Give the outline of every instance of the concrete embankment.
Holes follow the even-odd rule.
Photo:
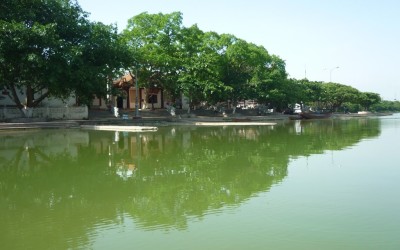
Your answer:
[[[83,120],[61,120],[49,121],[45,119],[29,118],[22,118],[10,120],[6,122],[0,122],[0,130],[10,130],[58,128],[78,128],[98,130],[129,131],[154,131],[157,127],[174,125],[173,126],[187,125],[190,126],[236,126],[263,125],[261,126],[274,125],[276,122],[288,120],[287,116],[278,114],[274,115],[260,116],[248,116],[238,114],[237,116],[227,117],[212,113],[208,114],[179,114],[174,117],[164,110],[144,111],[140,111],[140,117],[135,117],[134,112],[125,112],[123,116],[116,118],[110,112],[103,110],[90,110],[89,119]]]
[[[0,123],[0,130],[8,130],[13,129],[15,130],[28,129],[55,128],[59,129],[60,128],[78,128],[80,127],[79,123],[71,121],[58,121],[54,122],[25,122],[5,123]]]

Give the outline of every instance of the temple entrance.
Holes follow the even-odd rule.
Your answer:
[[[119,96],[117,98],[117,108],[122,109],[123,109],[123,97]]]

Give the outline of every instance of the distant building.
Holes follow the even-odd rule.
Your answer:
[[[92,102],[91,109],[109,109],[112,107],[116,107],[125,110],[135,110],[136,96],[137,94],[139,109],[156,109],[165,108],[172,104],[175,104],[176,108],[181,108],[186,109],[189,104],[188,98],[183,96],[177,100],[168,97],[162,88],[155,86],[151,88],[139,88],[136,91],[135,82],[135,75],[128,73],[123,76],[113,81],[109,89],[113,88],[112,94],[109,95],[105,98],[100,98],[95,96]],[[40,107],[67,107],[78,106],[78,99],[74,96],[65,99],[51,98],[46,98],[40,103]],[[3,107],[16,108],[15,103],[8,96],[8,92],[5,88],[0,94],[0,106]],[[24,102],[26,96],[20,94],[19,98]]]
[[[116,91],[113,91],[113,95],[109,95],[106,100],[102,99],[96,97],[93,101],[92,108],[108,108],[111,106],[116,107],[120,109],[129,109],[134,110],[136,102],[136,93],[138,96],[138,103],[139,109],[164,108],[163,98],[164,100],[164,94],[162,89],[157,87],[149,88],[138,88],[138,91],[136,91],[135,82],[136,81],[135,76],[128,73],[121,77],[113,81],[112,86]]]

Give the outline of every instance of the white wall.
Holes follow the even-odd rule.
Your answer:
[[[84,119],[88,119],[88,106],[81,106],[79,107],[46,107],[32,108],[27,110],[27,117],[35,118],[58,119],[80,120]],[[18,108],[10,107],[0,107],[0,119],[4,119],[23,118],[25,117]]]
[[[71,106],[76,105],[76,98],[72,96],[64,100],[59,99],[50,97],[51,98],[45,98],[38,106],[47,107],[47,106],[54,107]],[[1,90],[0,95],[3,98],[0,98],[0,106],[16,106],[15,102],[6,95],[5,96]],[[22,94],[18,93],[18,96],[22,104],[23,102],[23,105],[26,101],[25,95],[20,95]],[[39,98],[40,95],[35,95],[35,98]]]

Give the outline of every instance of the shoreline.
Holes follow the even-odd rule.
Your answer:
[[[65,129],[70,128],[79,129],[96,128],[96,129],[103,128],[109,130],[127,129],[125,131],[143,131],[142,129],[166,126],[252,126],[271,126],[283,122],[287,122],[298,116],[296,115],[273,114],[263,116],[241,115],[229,116],[225,117],[219,116],[200,116],[192,115],[174,116],[162,114],[159,116],[146,116],[138,118],[132,117],[126,119],[111,117],[97,117],[93,116],[86,120],[56,120],[48,121],[41,119],[33,118],[21,118],[12,120],[8,122],[0,122],[0,131],[9,130],[40,129]],[[392,113],[376,113],[360,114],[352,113],[350,114],[334,114],[330,119],[348,119],[373,118],[392,115]]]

